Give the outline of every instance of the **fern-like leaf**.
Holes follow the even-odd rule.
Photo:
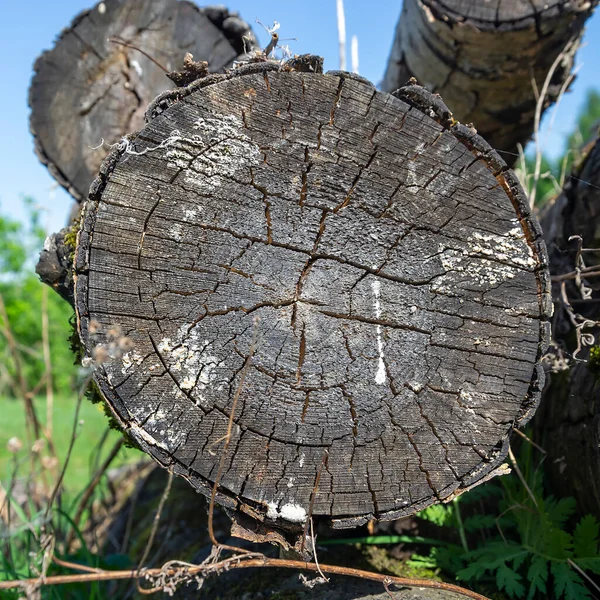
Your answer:
[[[564,560],[572,556],[572,536],[561,529],[551,529],[544,531],[543,540],[543,545],[539,549],[556,560]]]
[[[442,526],[451,524],[454,514],[453,507],[440,504],[436,504],[429,507],[418,513],[418,517],[435,524],[435,525]]]
[[[591,557],[581,558],[574,559],[574,561],[581,569],[591,571],[596,574],[600,575],[600,555],[595,557]]]
[[[576,507],[576,500],[572,497],[562,498],[558,500],[550,497],[545,500],[545,509],[546,515],[552,524],[559,528],[561,528],[569,518],[575,513]]]
[[[572,570],[566,562],[551,562],[551,571],[554,578],[554,587],[556,598],[559,599],[563,598],[566,600],[580,600],[586,598],[591,598],[591,595],[583,583],[582,579]]]
[[[508,595],[512,598],[514,597],[521,598],[525,595],[525,588],[521,582],[522,577],[515,571],[510,568],[505,564],[501,564],[496,571],[496,581],[497,585],[500,590],[505,590]]]
[[[464,519],[463,524],[465,531],[471,533],[476,532],[482,529],[488,529],[492,528],[496,526],[496,518],[491,515],[476,514],[468,517]]]
[[[527,578],[530,583],[530,587],[528,596],[528,600],[532,600],[534,597],[536,592],[539,591],[545,598],[547,590],[546,584],[548,577],[548,561],[544,558],[540,556],[534,556],[527,573]]]
[[[598,539],[600,531],[600,526],[594,516],[587,515],[580,520],[575,529],[573,540],[574,553],[576,557],[594,557],[598,556]]]

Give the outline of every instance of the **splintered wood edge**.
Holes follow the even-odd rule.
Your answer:
[[[61,187],[63,187],[73,198],[76,202],[80,203],[85,200],[82,194],[74,187],[69,179],[57,164],[56,165],[46,152],[33,124],[33,83],[36,77],[39,73],[39,66],[44,59],[52,52],[53,52],[66,36],[71,33],[80,22],[91,14],[97,5],[93,7],[79,12],[72,20],[68,27],[63,28],[59,35],[56,38],[51,48],[42,52],[36,59],[33,66],[33,75],[30,83],[27,102],[30,109],[29,121],[29,131],[33,138],[34,148],[34,152],[40,163],[46,167],[51,175]],[[234,48],[232,41],[219,25],[217,25],[203,9],[190,1],[188,3],[200,13],[204,14],[223,35]],[[248,32],[252,32],[251,26],[246,23]],[[111,152],[103,159],[108,160]]]
[[[489,170],[510,199],[536,263],[534,270],[537,282],[540,326],[538,347],[533,375],[519,415],[515,419],[514,427],[522,427],[531,419],[539,403],[545,378],[541,360],[550,342],[550,319],[553,309],[547,251],[540,226],[531,211],[527,197],[515,174],[500,156],[474,129],[458,123],[440,97],[415,84],[410,84],[391,94],[431,118],[449,132],[473,154],[475,161],[481,161]],[[104,161],[98,176],[91,185],[88,199],[84,205],[80,229],[78,233],[74,272],[75,288],[75,303],[78,331],[82,342],[88,333],[88,320],[86,301],[77,293],[86,289],[89,264],[89,253],[98,206],[111,174],[127,148],[124,143],[111,151]],[[189,481],[198,491],[210,497],[214,484],[197,474],[193,474],[164,450],[147,440],[147,435],[139,426],[124,423],[117,413],[115,406],[125,409],[120,400],[110,389],[100,386],[115,419],[140,447],[164,467]],[[275,61],[242,65],[224,74],[212,74],[187,86],[163,93],[152,102],[146,113],[146,122],[150,121],[166,109],[201,88],[233,78],[251,74],[293,70]],[[453,498],[494,477],[510,472],[503,463],[508,455],[510,431],[491,455],[488,461],[481,464],[465,477],[449,499]],[[433,503],[428,499],[403,509],[385,511],[381,513],[322,519],[335,529],[358,527],[375,518],[379,520],[392,520],[413,514]],[[228,492],[217,491],[216,500],[225,508],[238,510],[260,521],[265,520],[264,507],[259,503],[253,504]],[[339,71],[328,71],[327,75],[356,80],[374,87],[368,80],[350,73]],[[296,531],[299,526],[286,522],[282,526]],[[133,133],[126,137],[132,141],[138,134]]]

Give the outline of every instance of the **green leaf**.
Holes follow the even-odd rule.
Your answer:
[[[437,505],[433,505],[425,509],[417,514],[418,517],[431,522],[439,526],[443,526],[450,523],[452,521],[454,514],[452,505],[447,506],[439,504]]]
[[[557,560],[564,560],[572,556],[572,536],[568,533],[560,529],[551,529],[544,532],[543,538],[543,543],[540,549],[544,554],[548,555]]]
[[[551,571],[554,578],[554,588],[557,599],[564,598],[567,600],[580,600],[583,598],[590,598],[591,596],[580,577],[572,570],[566,562],[553,562],[551,565]]]
[[[530,588],[528,596],[528,600],[532,600],[537,590],[538,591],[545,596],[547,591],[546,584],[548,577],[548,561],[544,558],[540,556],[535,556],[532,560],[527,573],[527,578],[530,583]]]
[[[461,580],[468,581],[475,579],[481,579],[485,574],[488,569],[484,561],[475,561],[471,563],[464,569],[459,570],[456,574],[457,579]]]
[[[565,523],[574,513],[576,509],[576,503],[575,499],[571,497],[563,498],[558,501],[550,497],[545,502],[545,511],[548,519],[555,525],[561,528]]]
[[[584,570],[592,571],[594,573],[600,575],[600,555],[595,557],[577,558],[573,560],[578,566]]]
[[[497,570],[496,575],[496,581],[497,585],[500,590],[504,589],[511,598],[515,597],[522,598],[525,593],[525,588],[519,581],[523,578],[517,573],[509,568],[506,564],[502,564]]]
[[[495,527],[496,523],[496,518],[491,515],[487,515],[478,514],[470,516],[464,519],[463,524],[465,531],[469,532],[469,533],[478,531],[482,529],[487,529]]]
[[[598,538],[600,531],[600,527],[594,516],[590,515],[586,515],[580,520],[575,529],[573,540],[574,553],[576,557],[594,557],[598,555]]]

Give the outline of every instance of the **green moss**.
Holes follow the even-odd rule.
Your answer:
[[[373,545],[365,545],[363,548],[363,554],[370,565],[379,572],[406,578],[423,579],[430,579],[438,581],[442,581],[437,570],[412,566],[403,561],[392,558],[386,549]]]
[[[95,381],[91,380],[85,393],[86,398],[93,404],[101,404],[104,413],[108,421],[109,428],[118,432],[123,436],[125,447],[141,450],[137,444],[122,428],[110,409],[107,402]]]
[[[64,243],[66,247],[70,250],[70,257],[71,261],[74,261],[77,241],[77,237],[81,222],[81,214],[80,214],[64,237]]]

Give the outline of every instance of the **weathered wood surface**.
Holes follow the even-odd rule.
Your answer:
[[[122,136],[143,126],[144,112],[149,102],[161,92],[173,87],[163,70],[138,50],[111,42],[109,38],[118,38],[140,49],[170,71],[180,68],[185,54],[190,51],[196,60],[207,60],[211,72],[220,72],[227,67],[244,51],[242,37],[248,34],[250,48],[253,38],[248,25],[222,7],[200,9],[192,2],[173,0],[104,0],[90,10],[82,12],[60,36],[53,49],[42,54],[35,63],[29,98],[31,110],[30,127],[34,136],[36,153],[55,179],[78,201],[87,197],[89,187],[109,149],[107,145],[117,142]]]
[[[537,363],[547,344],[550,301],[544,245],[515,176],[485,142],[466,127],[455,124],[443,103],[415,85],[392,96],[347,75],[286,72],[276,62],[246,67],[226,76],[211,76],[154,103],[143,131],[109,155],[90,191],[76,253],[76,301],[80,334],[89,359],[97,358],[95,379],[124,429],[160,463],[185,477],[204,494],[211,493],[232,407],[248,355],[253,351],[235,413],[231,440],[217,501],[272,523],[301,528],[309,512],[337,527],[354,526],[371,518],[392,519],[452,497],[496,472],[505,458],[511,429],[528,421],[537,404],[544,375]],[[134,345],[112,360],[105,360],[117,330]]]
[[[542,89],[546,76],[557,56],[569,46],[552,78],[544,108],[556,100],[564,83],[570,75],[585,22],[597,4],[597,0],[404,0],[402,10],[382,87],[386,91],[391,92],[403,85],[412,77],[433,92],[440,93],[457,118],[464,123],[474,123],[478,131],[494,148],[515,153],[518,143],[525,144],[533,134],[536,94],[531,81],[534,77],[538,90]]]
[[[600,361],[590,359],[589,347],[584,346],[568,370],[550,375],[550,384],[544,392],[542,408],[535,422],[539,440],[548,453],[545,465],[551,476],[554,489],[564,495],[573,495],[582,514],[591,513],[600,518]],[[559,277],[574,271],[576,266],[577,242],[568,238],[576,235],[581,236],[585,248],[600,248],[600,140],[587,148],[583,162],[575,168],[563,191],[541,217],[548,245],[551,273]],[[592,293],[586,301],[572,279],[566,281],[566,292],[574,311],[590,321],[600,321],[600,281],[597,275],[587,278],[583,274],[583,281]],[[553,319],[553,337],[570,355],[576,348],[574,328],[565,311],[561,296],[561,281],[552,284],[555,301],[555,313]],[[600,272],[600,254],[584,253],[585,260],[592,272]],[[588,327],[583,331],[594,334],[597,345],[600,338],[600,327]]]

